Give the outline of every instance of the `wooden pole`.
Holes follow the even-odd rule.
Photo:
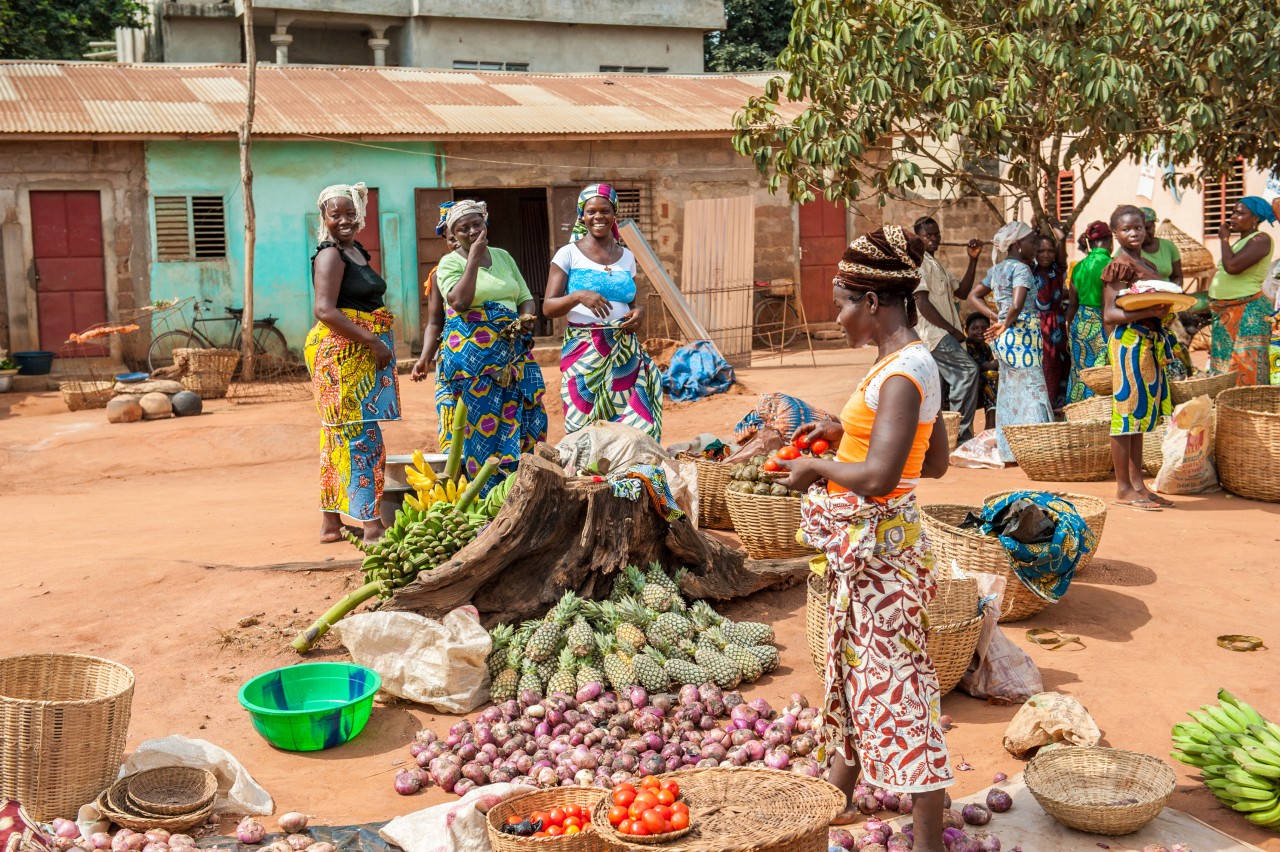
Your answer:
[[[241,378],[245,381],[252,381],[254,377],[254,264],[256,241],[256,220],[252,189],[253,179],[250,157],[250,143],[255,106],[256,56],[253,26],[253,9],[252,0],[242,0],[246,66],[247,70],[247,96],[244,121],[240,129],[239,144],[245,231],[244,256],[244,290],[241,346],[242,362]]]

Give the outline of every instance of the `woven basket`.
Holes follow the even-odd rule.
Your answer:
[[[1093,420],[1081,422],[1060,422],[1008,425],[1001,427],[1007,442],[1017,462],[1031,480],[1073,482],[1106,480],[1111,476],[1112,460],[1110,441],[1110,425],[1107,421]]]
[[[827,852],[829,821],[844,809],[844,795],[828,782],[795,773],[743,767],[722,767],[713,769],[685,770],[661,776],[676,781],[690,806],[690,834],[656,847],[636,843],[634,839],[610,839],[609,848],[615,850],[645,850],[662,849],[671,852]]]
[[[1001,575],[1007,581],[999,619],[1001,623],[1021,620],[1042,611],[1049,603],[1032,593],[1011,570],[1005,550],[997,538],[958,527],[969,512],[979,512],[979,507],[951,504],[932,504],[920,506],[923,525],[936,559],[942,564],[949,566],[953,559],[963,571],[977,571]]]
[[[1195,377],[1183,380],[1170,381],[1171,399],[1172,404],[1176,406],[1202,395],[1206,395],[1214,400],[1222,391],[1236,387],[1238,375],[1234,370],[1226,373]]]
[[[128,784],[132,776],[127,776],[113,784],[98,796],[95,805],[104,816],[121,827],[139,831],[158,828],[173,832],[182,832],[205,822],[213,811],[215,803],[213,799],[198,810],[190,813],[178,815],[157,815],[147,813],[128,804],[127,795]]]
[[[66,654],[33,654],[0,659],[0,799],[19,800],[34,818],[45,821],[75,813],[113,780],[119,769],[128,730],[135,675],[123,665],[97,657]]]
[[[1156,426],[1154,430],[1145,434],[1143,438],[1143,451],[1142,466],[1145,473],[1150,476],[1155,477],[1159,472],[1163,464],[1162,445],[1167,430],[1169,419],[1164,417]]]
[[[1119,749],[1091,747],[1067,747],[1040,753],[1031,759],[1023,777],[1026,785],[1043,809],[1061,824],[1080,831],[1116,836],[1134,832],[1151,822],[1166,805],[1176,786],[1175,772],[1157,757]]]
[[[1091,390],[1099,396],[1111,396],[1113,392],[1112,366],[1107,365],[1098,367],[1086,368],[1079,371],[1080,380]]]
[[[811,555],[813,550],[795,540],[799,528],[801,499],[758,495],[729,490],[726,494],[728,507],[733,526],[749,556],[756,559],[793,557]]]
[[[139,772],[129,777],[126,787],[126,801],[131,810],[136,810],[141,813],[171,816],[179,816],[197,812],[213,801],[218,789],[217,777],[208,770],[192,767],[174,766]]]
[[[683,829],[656,835],[633,836],[620,834],[608,821],[608,814],[613,801],[608,797],[596,805],[593,815],[593,825],[598,826],[598,830],[608,849],[612,849],[624,844],[635,844],[648,847],[661,845],[665,847],[669,843],[692,833],[693,827],[692,820],[689,826]],[[691,814],[694,804],[681,790],[681,798],[690,808]]]
[[[1066,405],[1063,410],[1067,422],[1080,422],[1094,420],[1110,421],[1112,414],[1113,397],[1109,396],[1101,396],[1095,395],[1079,402]]]
[[[1227,490],[1242,497],[1269,502],[1280,502],[1280,386],[1251,386],[1225,390],[1216,398],[1215,455],[1220,481]]]
[[[1089,495],[1060,491],[1051,491],[1050,493],[1071,503],[1094,535],[1100,547],[1107,516],[1107,503],[1100,498]],[[985,506],[1014,492],[1012,491],[1004,491],[988,495],[983,502]],[[1091,562],[1097,548],[1077,563],[1077,572],[1083,569]]]
[[[930,624],[927,634],[927,649],[936,671],[941,695],[946,695],[956,687],[969,666],[981,632],[983,618],[978,612],[979,598],[976,581],[967,579],[953,580],[948,569],[939,577],[938,592],[928,609]],[[825,674],[827,643],[826,583],[823,575],[811,574],[808,580],[806,610],[806,637],[813,665],[820,678]]]
[[[949,450],[954,452],[958,443],[958,437],[961,420],[961,414],[957,412],[943,411],[942,414],[947,437]]]
[[[105,408],[114,395],[114,383],[103,381],[66,381],[60,383],[60,390],[64,401],[70,411],[75,411]]]
[[[697,458],[696,463],[698,490],[698,519],[700,528],[727,530],[734,529],[726,498],[726,490],[729,483],[732,465]]]
[[[230,349],[212,349],[178,348],[173,350],[174,364],[184,369],[180,380],[185,388],[195,392],[204,400],[224,397],[240,359],[240,351]]]
[[[495,852],[525,852],[544,849],[573,852],[608,852],[609,847],[595,828],[575,835],[543,838],[520,837],[504,834],[500,830],[509,816],[527,816],[534,811],[547,811],[554,807],[568,805],[578,805],[592,810],[607,797],[607,791],[599,788],[571,786],[536,791],[513,796],[492,807],[487,818],[487,828],[490,844]]]

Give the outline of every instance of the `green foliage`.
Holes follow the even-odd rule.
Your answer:
[[[1057,172],[1099,162],[1105,168],[1075,201],[1078,211],[1116,164],[1160,150],[1177,165],[1203,164],[1183,181],[1223,172],[1235,155],[1280,163],[1280,50],[1280,4],[1238,4],[1224,0],[1023,0],[1019,2],[939,0],[799,0],[788,45],[778,58],[781,72],[739,115],[735,146],[769,176],[770,187],[805,201],[820,193],[831,199],[904,196],[929,188],[949,193],[980,193],[997,183],[1008,196],[1029,199],[1037,216],[1044,214],[1043,186],[1055,192]],[[788,100],[808,104],[794,119]]]
[[[771,70],[777,68],[777,56],[787,46],[794,4],[791,0],[725,0],[726,27],[724,31],[708,34],[704,43],[705,70],[721,72]]]
[[[113,40],[116,27],[138,26],[146,7],[138,0],[0,0],[0,59],[35,60],[81,60],[89,49],[89,42]]]

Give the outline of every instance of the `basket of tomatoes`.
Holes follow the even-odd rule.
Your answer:
[[[684,836],[692,830],[689,805],[682,795],[678,782],[674,779],[645,776],[637,786],[627,783],[617,785],[595,808],[594,819],[600,833],[607,841],[626,844],[658,845]]]
[[[778,462],[797,459],[806,456],[834,458],[827,441],[819,439],[810,443],[807,436],[798,436],[792,444],[785,445],[769,456],[755,456],[748,463],[732,468],[726,498],[733,526],[749,556],[754,559],[799,557],[812,554],[813,549],[797,540],[800,518],[801,494],[780,484],[787,472]]]
[[[526,852],[533,849],[553,849],[559,852],[606,852],[609,848],[595,828],[593,814],[595,807],[607,798],[608,791],[592,787],[560,787],[520,794],[498,803],[488,813],[487,822],[490,844],[495,852]]]

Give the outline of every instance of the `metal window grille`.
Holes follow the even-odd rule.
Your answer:
[[[648,239],[653,239],[653,216],[651,195],[644,185],[614,186],[618,196],[618,204],[616,216],[619,221],[630,219],[635,221],[641,233]]]
[[[1233,208],[1244,196],[1244,159],[1239,159],[1234,164],[1230,175],[1215,181],[1206,181],[1203,186],[1203,239],[1207,240],[1216,236],[1223,222],[1229,219]]]
[[[222,196],[159,196],[155,198],[156,256],[158,261],[183,261],[225,259],[227,250],[225,205]]]
[[[667,73],[670,67],[651,66],[613,66],[599,66],[600,73],[647,73],[654,74]]]
[[[525,62],[478,61],[472,60],[454,60],[452,66],[454,70],[510,71],[517,72],[528,72],[530,63]]]

